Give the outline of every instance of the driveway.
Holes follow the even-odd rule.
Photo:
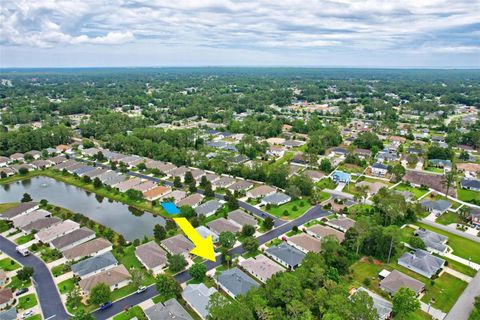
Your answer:
[[[24,266],[29,266],[34,268],[33,282],[36,288],[38,298],[45,319],[60,319],[62,320],[70,318],[63,305],[59,294],[50,272],[47,268],[43,261],[34,255],[33,254],[26,257],[19,254],[16,250],[16,245],[8,240],[4,237],[0,235],[0,249],[7,255],[13,258]]]

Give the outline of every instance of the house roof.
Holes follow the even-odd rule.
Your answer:
[[[164,302],[165,303],[160,302],[144,310],[145,314],[149,320],[193,320],[193,319],[182,306],[178,301],[173,298]]]
[[[391,313],[393,309],[393,307],[392,303],[383,298],[377,294],[374,293],[369,290],[362,287],[361,287],[356,291],[365,292],[372,298],[374,307],[377,311],[378,318],[381,319],[387,319]]]
[[[145,192],[156,187],[157,185],[155,182],[151,181],[148,180],[148,181],[143,182],[132,187],[132,189],[137,190],[143,193],[144,192]]]
[[[46,217],[51,215],[51,213],[42,209],[38,209],[27,214],[17,216],[11,219],[15,227],[19,228],[29,224],[30,223],[35,221]]]
[[[388,170],[388,166],[382,163],[377,162],[373,164],[372,167],[378,169],[384,170]]]
[[[433,200],[435,201],[430,200],[426,200],[421,202],[421,204],[425,207],[430,210],[436,210],[442,212],[448,210],[452,205],[450,201],[441,199],[439,200]]]
[[[268,195],[262,199],[262,202],[266,203],[275,204],[279,204],[290,201],[291,199],[291,197],[285,194],[280,192],[278,192]]]
[[[93,235],[95,235],[95,232],[85,227],[78,229],[71,232],[65,235],[52,240],[51,245],[53,245],[55,248],[60,250],[79,241],[90,238]]]
[[[220,187],[226,187],[234,183],[235,183],[236,180],[234,178],[225,176],[222,176],[217,180],[212,183],[213,186]]]
[[[112,246],[111,242],[105,239],[101,238],[97,238],[90,241],[83,243],[72,248],[66,250],[62,252],[64,257],[68,259],[74,259],[87,256],[103,250],[107,248]]]
[[[150,269],[156,268],[156,267],[165,265],[167,261],[167,252],[162,249],[154,240],[149,242],[141,245],[136,248],[135,251],[136,256]]]
[[[255,280],[236,267],[235,268],[229,269],[222,272],[215,278],[220,284],[231,292],[235,297],[239,295],[243,295],[247,293],[251,288],[255,287],[259,287],[259,285]]]
[[[6,288],[0,290],[0,305],[10,302],[13,298],[12,289],[8,288]]]
[[[415,235],[416,236],[422,239],[428,249],[429,248],[434,249],[439,251],[442,252],[446,251],[447,247],[446,243],[448,239],[448,237],[439,234],[428,230],[421,229],[417,229],[414,233]]]
[[[208,288],[202,283],[198,284],[191,284],[186,286],[182,293],[182,298],[192,306],[196,311],[200,313],[203,318],[206,319],[209,313],[207,309],[210,299],[210,298],[214,293],[219,292],[214,288]]]
[[[340,228],[348,230],[349,229],[355,226],[355,221],[349,218],[339,218],[337,219],[333,219],[328,221],[327,223],[330,225],[336,226]]]
[[[298,247],[303,248],[305,251],[319,253],[321,250],[321,242],[320,240],[305,233],[301,233],[288,238],[288,243],[292,243]]]
[[[462,179],[460,183],[461,187],[464,188],[469,188],[480,189],[480,180],[474,179]]]
[[[251,257],[247,259],[240,262],[239,265],[249,272],[259,276],[264,279],[269,279],[275,274],[279,272],[285,271],[285,269],[262,254],[260,254],[255,257]]]
[[[38,206],[38,202],[23,202],[14,207],[11,208],[5,211],[1,214],[2,217],[7,219],[11,219],[29,210]]]
[[[345,181],[349,181],[351,176],[349,175],[351,174],[341,171],[336,170],[332,175],[332,178],[335,180]]]
[[[265,196],[272,193],[276,191],[276,189],[270,186],[266,185],[262,185],[260,186],[255,188],[249,191],[248,194],[255,198]]]
[[[337,230],[330,227],[325,226],[317,224],[310,226],[310,227],[306,230],[314,234],[319,238],[320,238],[331,235],[336,237],[340,243],[343,241],[346,235],[342,232]]]
[[[247,225],[257,226],[257,221],[254,217],[240,209],[238,209],[228,213],[228,219],[233,221],[242,226]]]
[[[55,217],[48,217],[46,218],[41,218],[21,227],[22,230],[26,231],[37,230],[37,231],[41,230],[45,228],[48,228],[52,226],[61,222],[63,221],[59,218]]]
[[[266,249],[266,253],[270,255],[274,256],[283,261],[290,266],[296,266],[300,264],[305,256],[305,254],[301,251],[285,243],[278,244],[280,245],[270,247],[270,248]]]
[[[221,232],[229,231],[230,232],[235,233],[240,231],[242,229],[238,225],[224,218],[220,218],[207,223],[208,227],[214,232],[220,235]]]
[[[71,232],[74,230],[79,228],[80,226],[78,223],[71,220],[65,220],[47,229],[43,229],[38,232],[35,236],[42,242],[46,243],[51,241],[64,234],[64,233]]]
[[[176,204],[178,207],[185,206],[193,206],[197,205],[203,200],[204,196],[198,193],[194,193],[184,198],[176,203]]]
[[[313,180],[317,179],[318,180],[323,178],[324,176],[325,178],[325,174],[321,173],[323,172],[312,170],[306,170],[305,173],[305,175],[309,177]]]
[[[199,215],[206,215],[212,212],[214,212],[221,208],[222,207],[222,203],[221,203],[217,200],[210,200],[200,205],[196,208],[195,207],[195,212]]]
[[[170,192],[171,192],[172,189],[170,187],[166,186],[157,186],[153,188],[149,190],[148,190],[143,193],[146,198],[152,198],[159,197]]]
[[[81,277],[88,274],[99,270],[104,268],[118,264],[117,260],[110,251],[100,255],[94,256],[87,259],[79,262],[71,266],[73,272]]]
[[[79,285],[82,290],[87,292],[91,291],[94,287],[100,283],[103,283],[110,287],[120,283],[127,280],[131,277],[127,269],[123,265],[119,265],[89,277],[83,279],[79,281]]]
[[[432,188],[443,193],[446,193],[446,187],[442,184],[443,179],[443,175],[425,173],[412,170],[407,170],[406,174],[403,176],[403,180],[409,182],[413,184],[422,185]],[[449,195],[455,195],[455,188],[451,187],[449,191]]]
[[[179,234],[161,241],[162,246],[167,249],[167,251],[171,252],[173,254],[181,254],[190,252],[194,247],[194,246],[186,237],[181,234]]]
[[[219,236],[216,233],[204,226],[199,226],[195,228],[197,231],[202,237],[202,238],[206,238],[211,235],[212,237],[212,239]]]
[[[240,190],[246,190],[250,188],[254,185],[253,183],[245,180],[241,180],[239,181],[238,181],[229,186],[228,187],[229,190],[235,190],[233,191]]]
[[[16,320],[17,318],[17,313],[16,308],[10,308],[10,309],[2,311],[0,311],[0,320]]]
[[[437,271],[443,267],[445,260],[432,255],[426,251],[419,249],[417,249],[412,252],[406,252],[398,259],[398,263],[413,267],[417,269],[430,276],[430,277],[437,273]]]
[[[400,288],[404,287],[408,288],[412,290],[417,294],[421,292],[424,287],[423,283],[405,274],[396,270],[392,270],[385,278],[381,280],[380,285],[381,288],[385,289],[389,292],[396,293]]]

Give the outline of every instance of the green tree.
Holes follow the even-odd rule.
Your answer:
[[[181,180],[179,176],[176,176],[174,179],[173,184],[175,188],[182,188],[183,185],[182,184]]]
[[[421,249],[425,250],[426,248],[424,241],[421,238],[413,236],[411,237],[410,237],[408,242],[410,246]]]
[[[206,272],[206,266],[202,263],[194,263],[190,268],[188,272],[195,280],[201,282],[204,280]]]
[[[411,314],[420,308],[420,303],[416,296],[415,291],[405,287],[401,287],[393,297],[393,311],[396,319],[408,319]]]
[[[132,189],[130,189],[126,191],[126,195],[132,200],[134,201],[138,201],[143,199],[143,195],[141,191]]]
[[[24,193],[22,198],[21,201],[22,202],[31,202],[32,200],[31,196],[27,193]]]
[[[247,224],[242,227],[242,231],[241,232],[243,236],[253,236],[255,232],[255,227],[254,227],[251,225]]]
[[[176,255],[169,255],[168,257],[169,269],[172,273],[176,273],[183,270],[187,264],[188,264],[183,255],[178,254]]]
[[[79,308],[75,313],[72,319],[77,320],[95,320],[94,316],[88,313],[82,308]]]
[[[214,293],[210,299],[207,309],[209,312],[209,319],[214,320],[255,320],[254,316],[251,310],[244,304],[236,301],[230,302],[219,293]]]
[[[194,177],[193,179],[193,175],[191,171],[187,171],[185,174],[184,178],[184,182],[186,185],[190,185],[190,184],[195,182]]]
[[[90,303],[96,305],[100,305],[105,303],[111,301],[111,291],[109,286],[104,283],[99,283],[91,290],[89,298]]]
[[[396,164],[396,165],[392,167],[391,172],[394,176],[397,182],[402,180],[400,179],[402,179],[406,172],[405,168],[400,164]]]
[[[97,176],[95,179],[94,177],[93,184],[94,188],[98,189],[99,188],[103,186],[101,185],[103,185],[101,181]]]
[[[155,240],[160,241],[165,239],[166,237],[166,231],[164,227],[159,224],[156,224],[154,227],[154,236]]]
[[[156,288],[159,294],[166,298],[174,298],[179,297],[182,291],[182,289],[180,285],[173,277],[173,276],[166,274],[159,274],[156,279]]]
[[[66,303],[69,308],[74,309],[75,309],[80,306],[80,305],[82,301],[82,297],[80,289],[78,286],[75,286],[72,290],[67,293],[67,298]]]
[[[454,171],[450,171],[445,173],[442,179],[442,185],[446,188],[445,199],[449,193],[450,189],[455,185],[456,177],[456,175]]]
[[[33,276],[34,271],[33,267],[27,267],[23,267],[23,268],[17,272],[17,276],[19,280],[23,281],[27,281],[29,279]]]
[[[249,253],[252,253],[258,250],[259,244],[256,238],[255,238],[251,236],[250,237],[246,237],[243,241],[242,246],[245,251]]]
[[[267,230],[271,230],[274,226],[274,220],[269,216],[268,216],[264,219],[263,224],[264,228]]]
[[[326,158],[324,158],[320,161],[320,165],[319,167],[321,171],[328,173],[332,171],[332,166],[330,160]]]
[[[232,232],[226,231],[224,231],[220,233],[219,238],[219,242],[222,246],[223,247],[228,249],[232,248],[236,240],[236,236]]]
[[[137,269],[132,269],[130,272],[130,277],[131,283],[134,288],[139,288],[143,283],[145,277],[142,271]]]

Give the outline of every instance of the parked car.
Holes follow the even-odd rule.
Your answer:
[[[28,311],[24,313],[23,312],[22,319],[25,319],[31,316],[32,314],[33,316],[33,310],[30,310]]]
[[[110,301],[105,303],[99,306],[101,307],[98,309],[102,310],[105,310],[111,307],[112,305],[113,307],[113,303]]]
[[[29,291],[29,289],[27,288],[22,288],[18,290],[17,290],[15,294],[17,296],[19,296]]]
[[[142,286],[138,288],[136,292],[137,294],[145,292],[147,289],[147,287],[146,286]]]

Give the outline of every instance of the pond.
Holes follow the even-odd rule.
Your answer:
[[[2,186],[0,186],[0,203],[5,202],[19,202],[24,193],[28,193],[36,202],[45,199],[50,203],[84,215],[97,222],[123,235],[127,240],[142,239],[145,235],[149,236],[153,236],[153,228],[155,224],[165,225],[165,220],[163,217],[155,216],[147,212],[144,213],[129,206],[97,195],[82,189],[48,177],[40,176],[25,180]]]

